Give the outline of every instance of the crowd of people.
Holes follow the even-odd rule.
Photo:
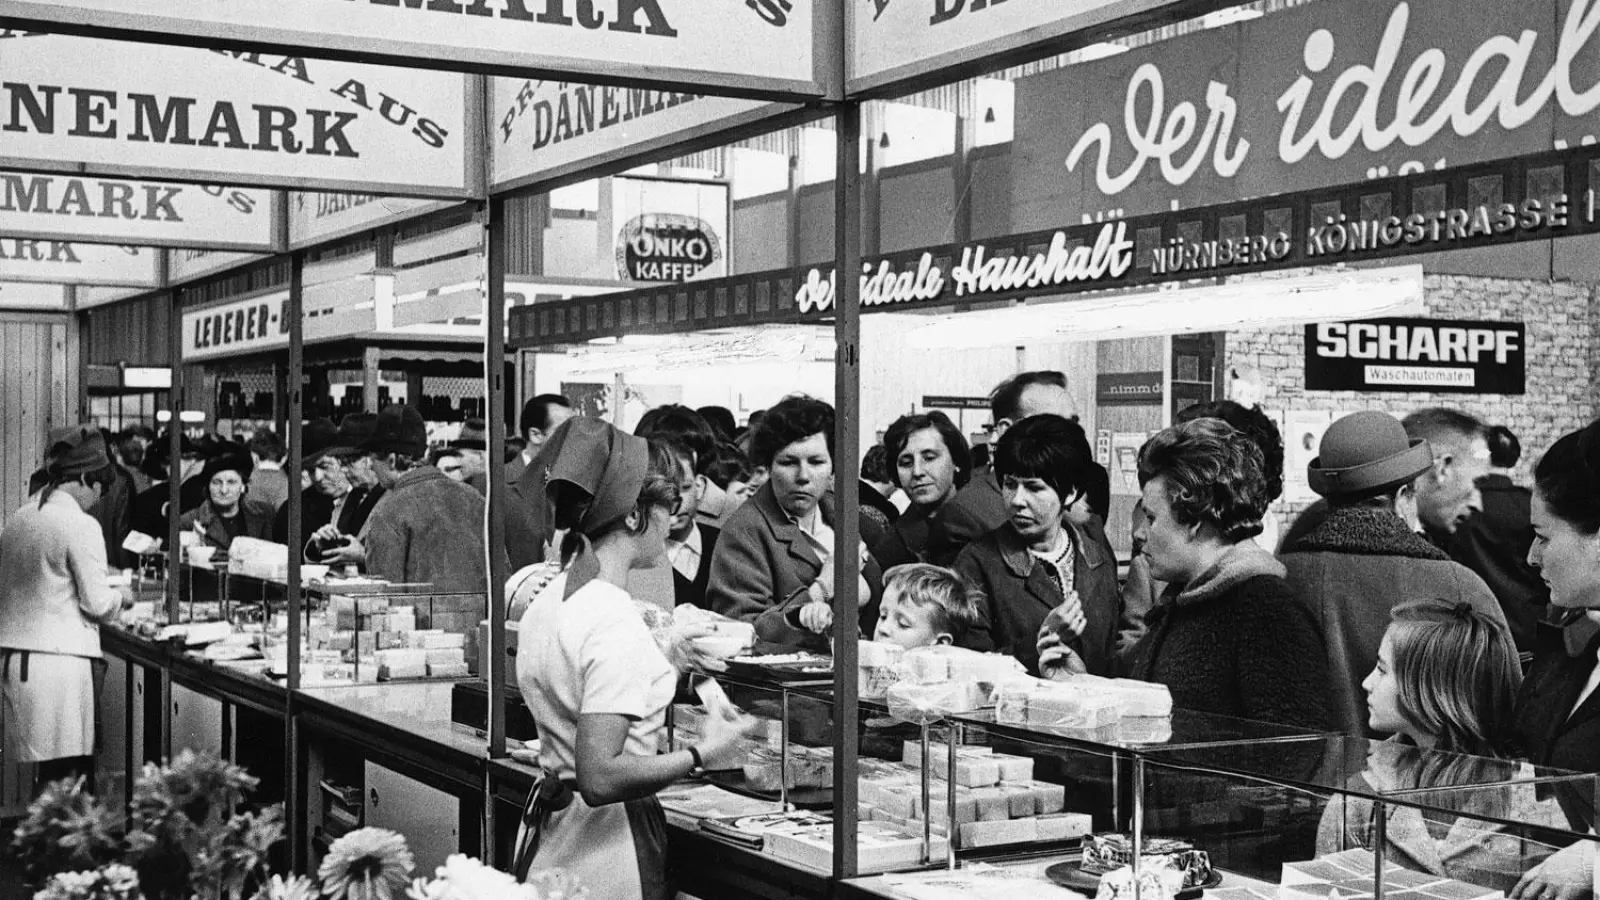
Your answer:
[[[1276,425],[1260,410],[1221,400],[1186,409],[1141,448],[1132,521],[1111,521],[1110,476],[1096,458],[1060,372],[1022,372],[991,392],[991,442],[975,447],[942,412],[913,413],[890,422],[862,460],[858,522],[843,530],[835,500],[835,410],[821,399],[790,395],[739,427],[729,410],[672,405],[649,410],[631,434],[575,414],[565,397],[543,394],[525,404],[506,471],[505,553],[514,586],[540,565],[561,571],[523,612],[518,679],[543,736],[536,822],[546,831],[524,863],[564,865],[627,896],[658,895],[656,789],[694,769],[729,762],[739,725],[730,712],[691,750],[656,756],[646,745],[672,698],[675,667],[694,652],[657,645],[633,601],[697,606],[752,625],[763,650],[826,650],[838,618],[854,623],[864,637],[906,646],[947,644],[1008,654],[1037,677],[1124,676],[1165,684],[1182,709],[1584,772],[1600,772],[1600,423],[1562,437],[1539,458],[1531,490],[1509,477],[1521,451],[1514,434],[1454,409],[1352,413],[1332,423],[1305,475],[1320,499],[1279,534],[1269,507],[1283,492],[1284,446]],[[169,438],[135,427],[113,436],[82,427],[54,432],[32,496],[0,533],[0,672],[8,724],[25,732],[24,758],[69,761],[87,756],[96,626],[118,607],[98,573],[127,560],[122,541],[133,530],[165,538],[167,521],[224,552],[239,537],[286,540],[290,481],[282,441],[265,429],[243,444],[183,436],[174,464]],[[449,591],[484,591],[488,447],[482,422],[469,422],[449,446],[429,449],[425,423],[411,406],[306,424],[300,485],[304,559]],[[854,608],[840,608],[835,563],[838,530],[860,534]],[[630,572],[663,561],[671,568],[672,598],[630,597]],[[1560,853],[1514,886],[1519,898],[1550,897]],[[1563,799],[1575,829],[1593,826],[1593,797]],[[1125,528],[1135,552],[1123,575],[1108,532]],[[44,690],[55,705],[68,693],[70,716],[40,715]],[[179,480],[180,510],[169,510],[170,478]]]

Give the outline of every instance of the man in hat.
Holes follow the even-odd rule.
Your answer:
[[[307,460],[315,489],[331,503],[324,523],[306,533],[306,558],[313,562],[329,562],[330,555],[337,556],[336,549],[348,543],[350,536],[359,535],[386,490],[362,446],[375,435],[378,416],[368,413],[352,413],[344,417],[333,443]]]
[[[1300,602],[1307,604],[1322,626],[1328,647],[1333,689],[1333,720],[1346,734],[1370,734],[1365,693],[1360,685],[1376,664],[1379,648],[1395,605],[1421,599],[1468,603],[1504,629],[1505,617],[1483,580],[1422,537],[1416,530],[1418,481],[1436,469],[1436,452],[1425,438],[1409,438],[1401,422],[1386,413],[1365,410],[1334,421],[1322,438],[1318,455],[1308,466],[1309,485],[1328,502],[1327,516],[1303,535],[1288,537],[1279,555]]]
[[[244,496],[254,468],[249,453],[241,450],[237,452],[222,454],[208,461],[200,477],[208,491],[207,500],[198,507],[184,514],[179,521],[180,530],[194,530],[205,544],[227,552],[236,538],[245,536],[270,541],[275,511],[263,501]]]
[[[482,418],[468,418],[463,424],[457,439],[450,442],[449,447],[459,452],[461,480],[479,492],[480,496],[486,496],[488,490],[486,452],[487,448],[487,433],[486,424]]]
[[[368,575],[397,583],[430,584],[439,592],[483,592],[488,587],[484,534],[485,504],[482,495],[425,464],[427,452],[426,426],[419,412],[411,406],[398,405],[385,408],[378,416],[373,436],[363,444],[364,457],[351,469],[362,472],[369,467],[378,485],[388,489],[358,536],[327,559],[364,562]]]
[[[305,423],[301,433],[302,457],[300,477],[302,536],[303,541],[317,529],[331,520],[332,501],[315,487],[310,461],[326,448],[333,445],[337,438],[337,428],[330,418],[320,417]],[[278,543],[288,543],[289,505],[286,503],[279,507],[274,520],[273,540]]]

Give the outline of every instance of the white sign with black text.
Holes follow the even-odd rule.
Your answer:
[[[62,36],[0,32],[5,79],[0,84],[0,164],[9,168],[152,178],[175,177],[235,184],[269,184],[463,198],[472,194],[468,149],[471,78],[462,74],[355,64],[243,51],[220,51]]]
[[[817,61],[827,58],[816,51],[817,8],[827,13],[830,4],[791,0],[744,0],[738,3],[703,0],[359,0],[350,3],[321,0],[238,0],[180,3],[169,0],[6,0],[3,11],[23,19],[93,25],[99,28],[229,39],[244,33],[263,43],[358,53],[365,57],[605,75],[623,79],[651,78],[689,83],[817,94]]]
[[[616,176],[613,180],[611,213],[617,278],[626,282],[680,282],[722,277],[727,274],[730,188],[727,183]]]
[[[274,206],[277,193],[264,189],[138,181],[0,171],[0,234],[7,236],[159,246],[216,247],[270,251],[274,249]]]
[[[289,198],[289,245],[295,249],[391,224],[446,207],[448,202],[401,198],[371,194],[312,192],[292,192]]]
[[[220,272],[266,258],[264,255],[223,251],[194,249],[169,250],[168,278],[171,283],[177,284]]]
[[[159,285],[159,250],[139,247],[19,238],[0,238],[0,280],[52,283],[59,285],[96,285],[154,287]]]
[[[183,314],[183,361],[190,361],[263,350],[288,345],[290,324],[287,314],[287,298],[280,292],[271,296],[237,301]]]

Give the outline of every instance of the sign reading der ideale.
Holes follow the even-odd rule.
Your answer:
[[[1499,394],[1525,394],[1526,370],[1525,325],[1520,322],[1486,322],[1402,318],[1351,322],[1320,323],[1306,326],[1306,390]]]

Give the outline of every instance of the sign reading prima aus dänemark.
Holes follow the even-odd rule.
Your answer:
[[[1600,146],[1587,146],[1467,167],[1379,179],[1357,185],[1017,234],[1002,238],[908,250],[865,260],[859,278],[864,312],[903,310],[1122,288],[1223,275],[1401,257],[1441,251],[1600,233]],[[525,348],[630,333],[660,333],[773,322],[818,321],[828,318],[835,302],[836,273],[819,267],[770,271],[516,308],[510,313],[511,343]]]

